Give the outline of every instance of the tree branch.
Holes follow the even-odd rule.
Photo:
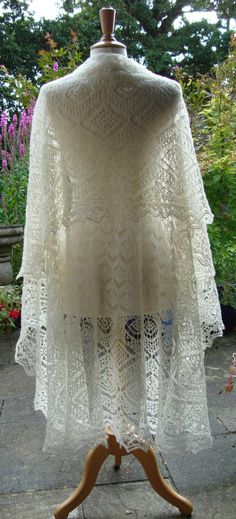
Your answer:
[[[167,15],[162,22],[160,27],[159,28],[159,33],[167,33],[171,27],[173,23],[182,13],[183,7],[188,6],[189,4],[189,0],[177,0],[175,4],[172,7],[167,14]]]
[[[153,37],[158,37],[158,30],[156,22],[152,15],[152,10],[143,2],[139,2],[135,1],[135,2],[128,0],[123,0],[125,6],[128,12],[134,19],[138,21],[146,33]]]
[[[153,2],[153,7],[152,9],[144,2],[137,1],[123,0],[126,8],[129,14],[138,21],[146,33],[155,38],[161,33],[167,33],[170,28],[177,17],[182,14],[182,8],[189,5],[189,0],[176,0],[176,4],[172,5],[163,0],[158,0]]]

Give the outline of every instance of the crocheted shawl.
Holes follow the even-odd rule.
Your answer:
[[[105,442],[104,431],[108,428],[115,434],[117,441],[129,451],[139,447],[146,449],[153,443],[159,449],[198,450],[211,444],[206,398],[204,366],[204,348],[212,344],[214,337],[222,334],[222,324],[207,229],[212,220],[194,150],[189,121],[180,86],[176,82],[154,74],[132,60],[116,54],[101,54],[90,58],[72,73],[41,88],[34,112],[30,151],[30,169],[27,202],[23,260],[18,277],[23,276],[22,327],[15,358],[32,375],[36,375],[35,409],[41,409],[47,418],[45,449],[67,449],[73,453],[85,444],[91,446]]]

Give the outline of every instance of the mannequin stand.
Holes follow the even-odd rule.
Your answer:
[[[81,504],[91,491],[95,484],[101,466],[109,455],[115,455],[115,461],[114,469],[117,470],[120,468],[122,457],[129,454],[124,448],[119,446],[114,435],[108,433],[106,437],[109,446],[100,445],[90,450],[87,456],[83,477],[78,487],[68,499],[58,506],[54,513],[55,519],[66,519],[69,513]],[[193,508],[191,502],[181,496],[176,492],[166,483],[161,474],[158,467],[154,451],[151,447],[147,452],[137,449],[131,452],[140,462],[145,472],[150,483],[156,492],[165,500],[179,509],[182,515],[187,516],[191,515]]]

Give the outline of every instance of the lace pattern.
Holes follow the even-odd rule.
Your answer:
[[[16,360],[25,367],[28,374],[36,375],[35,408],[43,411],[47,418],[45,449],[63,449],[73,454],[85,443],[88,447],[105,441],[105,431],[108,426],[116,436],[118,442],[129,451],[139,447],[146,450],[153,443],[157,448],[198,451],[211,443],[205,388],[204,350],[223,329],[206,224],[212,222],[212,214],[206,199],[193,145],[188,116],[179,85],[174,82],[153,74],[125,56],[102,54],[88,60],[71,74],[42,87],[36,106],[31,137],[30,170],[22,267],[18,276],[24,276],[21,335],[17,344]]]

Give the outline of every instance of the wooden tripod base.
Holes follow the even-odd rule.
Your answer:
[[[66,519],[69,513],[81,504],[91,491],[95,484],[101,466],[109,455],[115,455],[115,469],[119,469],[121,464],[122,456],[128,455],[127,451],[119,446],[114,435],[107,434],[108,448],[101,444],[90,450],[87,456],[83,477],[78,487],[68,499],[58,506],[54,513],[55,519]],[[173,490],[166,482],[163,478],[158,467],[154,451],[151,447],[146,453],[142,449],[137,449],[131,452],[139,461],[143,467],[150,483],[156,492],[165,500],[179,509],[182,515],[187,516],[191,515],[193,508],[191,502],[186,499]]]

